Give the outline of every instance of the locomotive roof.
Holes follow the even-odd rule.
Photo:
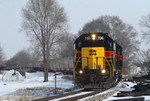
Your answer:
[[[108,36],[108,33],[105,33],[100,32],[96,33],[88,33],[80,35],[75,41],[75,43],[80,42],[81,42],[82,39],[83,41],[85,36],[90,36],[91,34],[95,34],[100,36],[104,36],[104,38],[108,38],[110,40],[114,42],[120,47],[121,47],[118,43]]]
[[[75,43],[79,41],[84,39],[84,36],[90,36],[92,34],[96,34],[100,36],[108,37],[112,40],[108,35],[108,33],[104,33],[98,32],[100,33],[88,33],[80,35],[75,41]]]

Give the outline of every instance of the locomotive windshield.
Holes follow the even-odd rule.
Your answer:
[[[90,41],[85,41],[83,42],[83,46],[81,47],[103,47],[104,45],[104,41],[102,40],[99,41],[99,40],[95,41],[92,42]]]
[[[76,42],[76,48],[77,50],[81,50],[82,47],[104,47],[104,36],[100,36],[93,34],[91,35],[93,36],[88,35],[84,35],[86,36],[80,38],[79,41]]]

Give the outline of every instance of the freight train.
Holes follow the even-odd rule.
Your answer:
[[[75,85],[79,87],[86,88],[108,88],[117,83],[121,80],[122,76],[122,66],[123,68],[122,59],[122,47],[118,44],[111,38],[109,37],[107,33],[89,33],[87,34],[83,34],[81,35],[75,40],[74,45],[74,62],[73,73],[75,81]]]

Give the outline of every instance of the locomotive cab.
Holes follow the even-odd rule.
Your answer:
[[[110,37],[103,33],[90,33],[88,34],[84,34],[75,40],[75,51],[74,64],[74,68],[73,70],[75,82],[77,85],[78,86],[86,88],[104,87],[105,83],[108,81],[110,81],[119,76],[115,76],[118,75],[122,76],[122,60],[120,62],[119,59],[122,59],[119,56],[122,55],[122,50],[120,46],[113,41]],[[115,48],[116,49],[119,55],[118,56],[117,56]],[[119,57],[118,60],[115,58],[118,57]],[[119,52],[118,50],[119,48],[120,50]],[[110,84],[109,82],[108,84]]]

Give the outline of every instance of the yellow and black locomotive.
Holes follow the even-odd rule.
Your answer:
[[[121,80],[122,76],[122,49],[120,45],[119,45],[114,41],[105,33],[90,33],[88,34],[83,34],[76,39],[74,45],[74,66],[73,71],[75,82],[76,85],[80,87],[87,88],[106,88],[111,86],[116,83],[117,83]]]

